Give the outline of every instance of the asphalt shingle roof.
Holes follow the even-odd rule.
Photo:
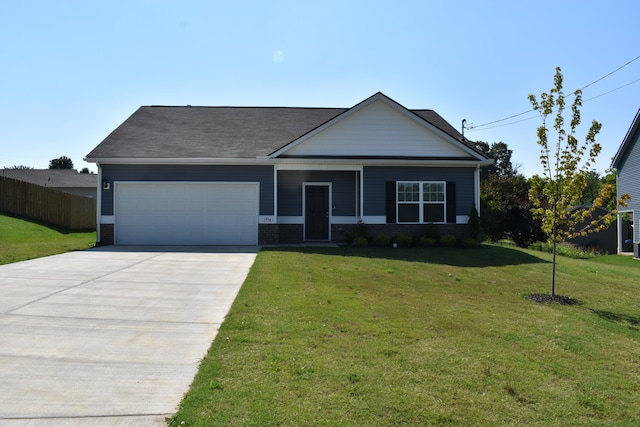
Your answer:
[[[143,106],[107,137],[104,141],[88,154],[87,158],[254,158],[267,155],[327,121],[347,110],[338,109],[285,108],[275,107],[185,107]]]
[[[181,106],[142,106],[87,155],[88,159],[144,158],[167,159],[210,158],[241,159],[267,156],[350,109],[347,108],[300,108],[278,107],[203,107]],[[420,109],[411,111],[445,133],[475,150],[452,126],[433,110]]]
[[[97,175],[80,173],[74,169],[3,169],[0,172],[0,176],[14,179],[45,187],[58,188],[96,188],[97,182]]]

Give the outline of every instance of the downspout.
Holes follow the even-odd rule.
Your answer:
[[[477,165],[475,170],[474,177],[475,184],[474,193],[474,202],[479,216],[481,216],[480,197],[480,165]]]
[[[360,184],[359,204],[360,204],[359,219],[362,220],[363,218],[363,198],[364,189],[363,185],[364,179],[364,167],[360,165],[360,181],[359,186]]]
[[[621,253],[623,248],[622,239],[622,216],[620,212],[618,210],[616,223],[617,227],[617,253],[619,254]]]
[[[278,171],[277,164],[273,164],[274,172],[274,179],[273,188],[274,194],[273,201],[274,205],[273,209],[274,221],[277,225],[278,221],[278,200],[277,196],[278,190],[278,182],[277,177]]]
[[[101,216],[102,194],[102,171],[100,163],[96,161],[98,175],[97,180],[97,189],[96,198],[97,196],[96,205],[96,242],[99,243],[101,242]]]

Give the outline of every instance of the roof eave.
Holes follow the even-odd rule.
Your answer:
[[[99,158],[84,158],[84,161],[91,163],[102,164],[182,164],[186,165],[203,164],[265,164],[269,159],[265,157],[247,158],[206,158],[202,157],[180,158],[163,158],[141,157],[135,157],[119,158],[109,157]]]
[[[440,158],[390,158],[381,157],[359,158],[345,156],[328,158],[318,157],[274,158],[263,157],[257,158],[84,158],[85,161],[98,164],[109,164],[132,165],[144,164],[159,165],[163,164],[180,165],[200,165],[217,164],[240,165],[268,165],[293,163],[324,164],[352,164],[390,166],[414,166],[418,165],[422,166],[445,167],[449,166],[468,167],[486,166],[493,163],[493,159],[480,161],[472,159]]]
[[[292,158],[281,157],[270,160],[275,164],[282,165],[303,164],[326,165],[352,165],[357,164],[363,166],[411,166],[434,167],[479,167],[489,165],[493,163],[492,159],[485,161],[479,161],[471,159],[439,158],[358,158],[350,157],[333,158],[311,157],[300,157]]]

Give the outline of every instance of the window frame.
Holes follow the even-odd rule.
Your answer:
[[[396,224],[445,224],[447,220],[447,185],[446,181],[396,181]],[[425,221],[424,215],[425,205],[441,205],[443,208],[443,221],[434,222],[430,221]],[[408,201],[404,200],[400,201],[400,185],[404,186],[408,184],[411,185],[419,184],[419,196],[418,200],[414,200]],[[418,205],[418,222],[410,221],[400,221],[400,205]],[[436,184],[442,186],[442,201],[435,201],[425,200],[424,193],[424,186],[428,184]],[[405,190],[402,194],[408,194]]]

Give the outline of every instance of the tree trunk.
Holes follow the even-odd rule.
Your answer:
[[[551,296],[555,298],[555,292],[556,260],[556,247],[557,243],[555,237],[553,240],[552,265],[552,270],[551,291]]]

